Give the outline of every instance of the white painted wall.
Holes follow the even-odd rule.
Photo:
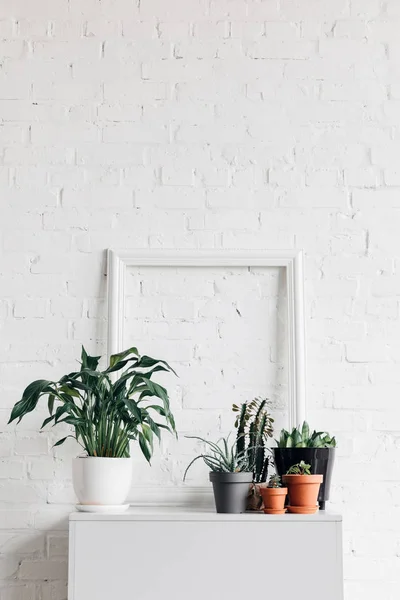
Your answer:
[[[24,386],[36,377],[57,378],[73,365],[83,341],[90,350],[104,350],[105,318],[104,248],[108,247],[243,248],[305,248],[306,262],[309,391],[309,421],[338,435],[340,446],[333,493],[334,507],[344,512],[346,600],[397,599],[400,580],[400,429],[399,388],[400,133],[399,0],[12,0],[0,0],[0,190],[1,194],[0,331],[1,434],[0,445],[0,596],[2,600],[62,600],[66,598],[66,514],[73,499],[69,481],[70,458],[76,451],[73,445],[51,452],[54,435],[36,433],[43,414],[34,414],[17,428],[5,426],[10,410]],[[183,411],[187,421],[213,428],[214,416],[206,406],[196,417]],[[171,483],[170,473],[145,472],[143,480]]]

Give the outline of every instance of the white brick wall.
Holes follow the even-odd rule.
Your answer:
[[[399,0],[34,0],[3,0],[0,4],[0,190],[1,196],[0,261],[0,429],[0,596],[2,600],[64,600],[66,596],[66,515],[73,500],[69,475],[70,459],[77,451],[72,445],[49,452],[55,434],[37,434],[45,408],[15,427],[5,427],[9,411],[25,384],[37,377],[57,377],[73,366],[82,341],[93,351],[104,351],[104,247],[261,248],[302,247],[306,253],[309,419],[316,426],[334,431],[340,440],[332,505],[344,513],[346,600],[397,599],[400,580],[399,407],[399,279],[400,135]],[[205,398],[201,409],[201,393],[190,408],[181,411],[181,430],[222,431],[230,425],[228,417]],[[138,460],[138,483],[173,485],[193,445],[182,439],[173,449],[175,458],[166,468],[149,470]],[[155,290],[149,289],[142,314],[151,308]],[[163,310],[175,318],[177,308],[166,299]],[[149,335],[163,337],[163,326],[153,325]],[[172,335],[191,335],[178,323]],[[169,295],[168,282],[161,282],[163,295]],[[183,297],[180,309],[191,312]],[[180,355],[190,351],[183,342]]]

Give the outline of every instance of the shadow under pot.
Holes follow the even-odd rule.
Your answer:
[[[310,472],[314,475],[323,475],[323,481],[321,485],[318,497],[318,501],[320,510],[325,510],[325,504],[329,499],[332,474],[336,448],[274,448],[274,460],[277,473],[282,477],[286,474],[290,467],[303,461],[311,466]]]
[[[239,472],[235,473],[219,472],[210,472],[209,476],[213,487],[216,509],[217,513],[223,513],[238,514],[246,511],[247,500],[249,489],[253,479],[253,472]]]

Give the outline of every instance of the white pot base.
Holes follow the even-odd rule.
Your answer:
[[[97,505],[81,504],[77,504],[76,509],[81,512],[96,513],[112,514],[125,512],[129,508],[130,504],[114,505]]]
[[[73,486],[80,505],[101,506],[113,506],[126,504],[130,489],[133,471],[132,458],[86,457],[81,457],[73,460],[72,465]]]

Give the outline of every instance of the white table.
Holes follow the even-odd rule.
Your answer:
[[[244,600],[250,596],[276,598],[283,600],[343,600],[342,553],[342,539],[341,516],[321,511],[314,515],[290,515],[268,516],[263,514],[219,515],[213,512],[165,508],[132,508],[127,513],[106,515],[73,512],[70,517],[69,600]]]

